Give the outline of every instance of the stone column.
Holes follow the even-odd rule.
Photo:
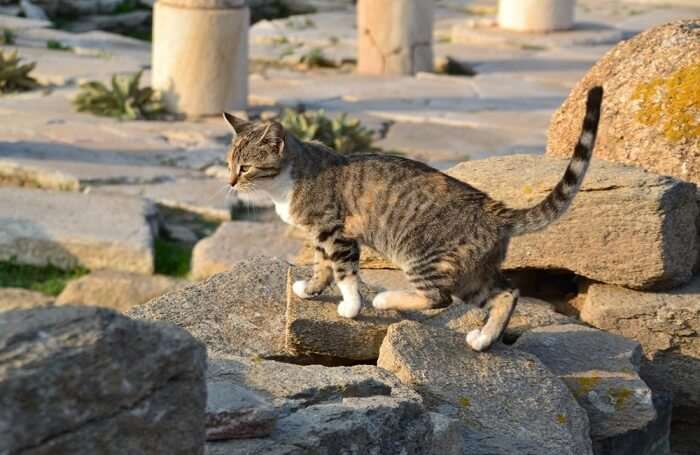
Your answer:
[[[153,31],[152,86],[164,93],[164,100],[169,110],[191,116],[217,115],[226,110],[241,110],[246,108],[248,91],[248,37],[250,13],[246,0],[158,0],[154,6]]]
[[[358,72],[372,75],[395,74],[414,74],[421,71],[432,71],[434,66],[432,48],[433,34],[434,0],[359,0],[357,7],[358,35]]]
[[[558,30],[564,30],[572,28],[574,23],[574,13],[576,0],[499,0],[498,9],[498,20],[500,28],[518,31],[531,32],[546,32]]]

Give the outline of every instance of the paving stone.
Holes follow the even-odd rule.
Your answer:
[[[213,235],[198,242],[193,251],[192,262],[192,275],[194,279],[203,279],[212,275],[230,270],[236,262],[258,256],[276,257],[290,262],[299,250],[302,242],[287,235],[287,226],[281,222],[260,222],[234,221],[221,224]]]
[[[477,353],[471,350],[460,333],[428,326],[411,321],[406,321],[390,326],[381,348],[377,365],[394,373],[403,383],[416,389],[424,398],[429,409],[457,419],[461,422],[465,453],[490,455],[522,453],[583,455],[593,453],[589,433],[589,423],[585,412],[578,405],[564,384],[534,356],[509,348],[497,346],[487,353]]]
[[[651,455],[669,452],[669,439],[670,415],[667,411],[658,416],[652,398],[652,391],[638,375],[642,353],[639,343],[622,337],[579,325],[568,324],[537,328],[527,332],[519,338],[514,347],[537,356],[545,365],[561,378],[588,414],[591,425],[591,435],[596,454],[635,455]]]
[[[0,260],[8,260],[13,258],[20,263],[39,265],[53,264],[58,267],[69,269],[80,265],[91,269],[108,268],[149,274],[153,272],[152,234],[148,219],[155,215],[152,205],[140,199],[120,196],[109,196],[47,191],[32,189],[0,188]]]
[[[134,185],[103,185],[92,187],[90,191],[99,194],[119,194],[142,197],[164,206],[192,212],[212,219],[225,221],[231,219],[231,208],[237,200],[228,196],[229,185],[225,182],[217,179],[184,177],[158,183]]]
[[[118,311],[125,312],[132,307],[141,304],[166,293],[185,286],[186,281],[160,275],[148,276],[127,272],[106,269],[102,269],[91,273],[76,280],[70,281],[56,300],[56,305],[86,305],[104,307]]]
[[[0,312],[5,311],[20,310],[38,308],[53,305],[54,298],[38,292],[17,288],[0,288]]]

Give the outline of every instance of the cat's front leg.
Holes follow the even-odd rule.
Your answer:
[[[333,275],[332,265],[327,254],[321,245],[315,245],[314,264],[314,271],[311,280],[300,280],[295,282],[292,288],[294,293],[299,297],[305,299],[312,298],[322,293],[331,282]]]

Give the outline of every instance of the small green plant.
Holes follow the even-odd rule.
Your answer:
[[[13,31],[9,29],[3,29],[1,34],[0,32],[0,45],[11,45],[15,44],[15,35]]]
[[[130,75],[113,75],[110,88],[98,81],[92,81],[81,85],[80,92],[73,102],[79,112],[88,112],[99,116],[112,117],[124,120],[156,119],[164,115],[165,109],[158,93],[149,87],[139,87],[142,72]]]
[[[160,274],[177,277],[185,277],[189,274],[192,251],[192,246],[184,245],[174,241],[158,238],[155,241],[155,272]]]
[[[73,49],[72,47],[61,42],[56,40],[51,40],[47,41],[47,48],[51,50],[66,51],[72,51]]]
[[[29,265],[19,264],[12,260],[10,261],[0,262],[0,288],[5,287],[12,287],[28,289],[43,293],[49,295],[56,296],[62,292],[68,281],[79,278],[89,272],[87,269],[80,267],[67,271],[59,269],[54,266],[37,267]]]
[[[344,113],[334,119],[327,117],[323,111],[311,112],[298,112],[287,108],[281,118],[282,125],[302,140],[307,141],[315,140],[321,142],[339,152],[345,154],[350,154],[359,152],[378,151],[372,148],[373,132],[361,124],[358,119],[350,118]]]
[[[324,54],[322,49],[318,48],[313,48],[301,57],[300,61],[302,65],[309,69],[314,68],[331,68],[336,67],[335,63],[328,59]]]
[[[33,90],[42,86],[29,74],[34,70],[36,63],[21,64],[21,60],[18,56],[16,51],[5,55],[0,49],[0,93],[13,93]]]

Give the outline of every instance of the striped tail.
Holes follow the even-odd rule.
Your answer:
[[[588,91],[585,120],[583,122],[582,132],[575,147],[573,156],[567,168],[563,177],[547,198],[537,205],[527,209],[506,209],[500,213],[513,236],[534,232],[542,229],[558,219],[567,210],[580,188],[589,166],[596,138],[600,116],[603,93],[602,87],[597,86]]]

